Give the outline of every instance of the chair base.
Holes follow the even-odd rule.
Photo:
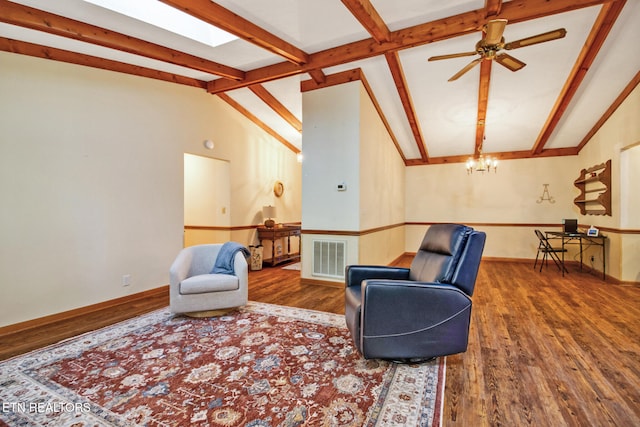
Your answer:
[[[213,310],[201,311],[182,313],[183,315],[194,318],[203,318],[216,317],[223,316],[237,309],[239,307],[232,307],[232,308]]]
[[[391,362],[398,364],[418,364],[425,363],[433,361],[437,359],[437,357],[433,357],[429,358],[416,358],[400,359],[396,359],[388,360]]]

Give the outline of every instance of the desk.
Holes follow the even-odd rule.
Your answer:
[[[565,250],[565,245],[570,244],[580,244],[580,268],[582,271],[583,261],[583,254],[584,250],[592,246],[601,246],[602,250],[603,271],[602,273],[604,281],[606,278],[605,272],[606,268],[605,243],[607,237],[603,235],[593,236],[589,236],[585,233],[575,233],[555,232],[547,231],[546,234],[547,238],[552,239],[561,239],[562,243],[562,263],[564,267]],[[564,269],[563,267],[562,273],[564,277]],[[582,247],[586,244],[586,248]]]
[[[296,260],[300,259],[300,253],[292,254],[290,248],[290,238],[293,236],[297,236],[300,242],[301,227],[297,225],[277,225],[274,227],[269,228],[265,227],[258,227],[257,232],[258,238],[262,244],[262,240],[271,240],[272,244],[272,252],[271,261],[264,261],[265,263],[269,262],[272,267],[280,263],[292,260]],[[275,253],[275,241],[286,237],[286,253],[278,254]]]

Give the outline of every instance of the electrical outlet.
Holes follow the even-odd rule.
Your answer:
[[[129,274],[127,274],[122,276],[122,286],[126,287],[131,285],[131,275]]]

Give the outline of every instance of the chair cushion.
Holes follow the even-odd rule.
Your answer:
[[[204,274],[190,277],[180,282],[180,294],[195,294],[235,290],[239,289],[239,277],[226,274]]]
[[[410,272],[410,280],[416,281],[450,283],[468,236],[472,229],[463,225],[453,224],[434,224],[429,228],[411,265]]]

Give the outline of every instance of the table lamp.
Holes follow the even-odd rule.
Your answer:
[[[276,209],[274,206],[268,205],[270,206],[264,206],[263,209],[263,214],[264,218],[267,218],[264,223],[265,227],[269,228],[273,228],[275,226],[275,222],[273,219],[276,215]]]

